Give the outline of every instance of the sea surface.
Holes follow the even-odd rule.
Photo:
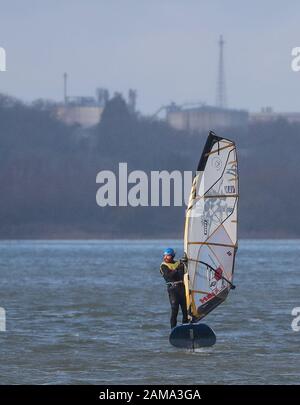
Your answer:
[[[159,272],[162,248],[173,245],[180,255],[182,251],[181,241],[0,241],[0,306],[6,310],[6,331],[0,332],[0,384],[213,384],[300,384],[300,333],[292,330],[292,309],[300,306],[300,240],[244,240],[240,242],[235,271],[236,289],[230,293],[228,299],[205,319],[206,323],[213,328],[217,336],[217,344],[213,347],[195,352],[175,349],[168,343],[169,327],[169,303],[164,283]]]

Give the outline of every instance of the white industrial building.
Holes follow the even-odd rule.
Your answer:
[[[231,127],[240,127],[248,124],[248,112],[243,110],[238,110],[202,105],[191,107],[181,107],[173,104],[167,108],[166,119],[169,125],[178,130],[185,130],[193,132],[197,132],[208,131],[212,129],[221,129]]]

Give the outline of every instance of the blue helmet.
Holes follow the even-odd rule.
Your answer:
[[[175,256],[176,252],[175,253],[174,249],[170,248],[169,248],[165,249],[165,250],[163,254],[164,256],[169,255],[173,257]]]

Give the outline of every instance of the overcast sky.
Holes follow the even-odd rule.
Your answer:
[[[172,100],[178,103],[199,101],[215,104],[218,54],[218,36],[223,33],[225,41],[225,69],[228,104],[234,108],[245,108],[251,111],[259,110],[263,106],[273,106],[276,111],[300,111],[300,72],[296,73],[291,70],[291,49],[300,45],[300,2],[296,0],[255,0],[249,1],[225,0],[0,0],[0,46],[5,48],[7,57],[7,72],[0,72],[0,92],[5,92],[28,101],[38,98],[61,100],[63,93],[62,78],[64,71],[68,72],[70,77],[69,90],[70,95],[94,96],[96,87],[107,87],[111,92],[118,91],[126,93],[129,87],[138,91],[138,108],[145,113],[151,113]]]

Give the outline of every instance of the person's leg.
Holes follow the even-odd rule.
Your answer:
[[[178,297],[176,293],[176,289],[172,290],[169,290],[169,297],[171,308],[171,316],[170,320],[171,328],[174,328],[177,324],[177,319],[179,307],[179,302]]]
[[[180,305],[182,313],[182,323],[188,323],[188,315],[186,302],[185,289],[184,287],[183,287],[180,292]]]

